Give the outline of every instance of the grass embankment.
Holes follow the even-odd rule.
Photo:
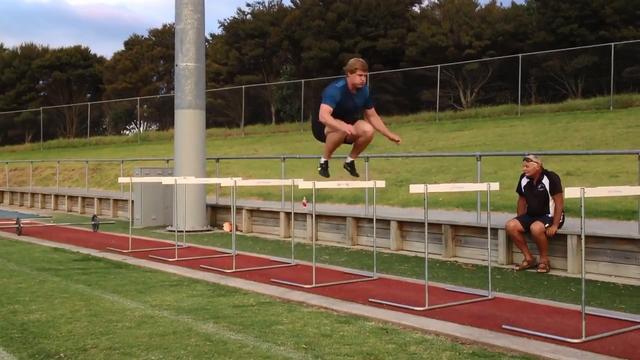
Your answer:
[[[330,359],[484,359],[527,358],[466,344],[457,343],[445,338],[426,334],[353,316],[348,316],[273,299],[262,295],[57,249],[53,249],[4,239],[0,239],[0,328],[0,354],[5,358],[46,359],[86,358],[97,359]]]
[[[640,144],[640,96],[616,96],[617,110],[594,110],[608,107],[608,98],[574,101],[558,104],[523,107],[523,116],[515,116],[516,106],[509,105],[440,114],[440,121],[436,121],[433,113],[427,113],[386,119],[392,128],[402,136],[404,142],[399,147],[378,136],[367,150],[367,154],[450,152],[533,152],[542,151],[638,149]],[[409,183],[476,182],[476,158],[434,158],[406,159],[371,159],[370,164],[370,178],[387,180],[387,188],[378,192],[378,203],[395,206],[421,206],[421,198],[407,194]],[[139,157],[171,157],[173,153],[172,132],[147,134],[139,145],[136,138],[115,137],[65,141],[59,140],[44,144],[45,150],[41,152],[38,144],[0,148],[1,160],[20,159],[24,160],[89,159],[115,159]],[[275,126],[258,125],[247,128],[245,137],[236,130],[208,129],[207,156],[291,155],[320,155],[322,146],[312,138],[306,123],[302,132],[299,124],[284,124]],[[638,183],[638,159],[636,155],[614,156],[545,156],[545,166],[561,175],[564,186],[634,185]],[[520,171],[520,158],[487,157],[482,160],[482,181],[500,181],[502,190],[492,194],[492,209],[512,212],[515,208],[515,184]],[[280,160],[225,160],[220,162],[220,176],[241,176],[247,178],[280,178]],[[631,220],[637,218],[637,199],[589,199],[588,216]],[[119,164],[90,164],[90,188],[119,189],[116,179],[120,172]],[[475,210],[477,197],[473,194],[449,194],[432,197],[429,204],[434,208]],[[62,163],[60,171],[60,187],[85,187],[84,163]],[[316,159],[300,160],[286,160],[286,176],[292,178],[321,179],[316,172]],[[34,164],[32,184],[36,186],[55,186],[55,162]],[[324,192],[318,201],[338,203],[363,203],[362,191]],[[10,186],[29,186],[29,166],[25,163],[9,167]],[[240,196],[280,200],[280,189],[242,189]],[[331,162],[332,180],[349,179],[337,159]],[[130,174],[134,167],[147,166],[164,167],[164,162],[139,162],[126,164],[126,173]],[[578,202],[570,199],[567,203],[567,213],[575,217],[579,214]],[[215,163],[211,160],[207,165],[208,176],[215,176]],[[0,171],[0,184],[6,183],[5,173]],[[364,163],[358,161],[359,172],[364,173]],[[345,146],[337,153],[345,155],[349,148]],[[299,199],[310,194],[299,192]]]

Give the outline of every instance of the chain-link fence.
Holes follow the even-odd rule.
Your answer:
[[[629,41],[521,54],[476,60],[409,68],[371,72],[368,78],[376,108],[384,116],[432,113],[437,120],[441,112],[499,105],[513,105],[513,113],[519,115],[527,112],[531,105],[555,104],[574,99],[603,98],[595,104],[595,108],[612,109],[626,104],[616,104],[617,95],[636,94],[640,91],[640,40]],[[172,129],[174,122],[174,103],[172,94],[53,106],[17,111],[0,112],[0,145],[41,142],[59,138],[86,138],[105,135],[124,135],[137,136],[148,131]],[[206,119],[207,128],[240,128],[243,132],[245,126],[258,124],[269,125],[287,123],[299,123],[302,129],[318,111],[322,90],[338,76],[295,80],[212,89],[206,91],[207,106]]]

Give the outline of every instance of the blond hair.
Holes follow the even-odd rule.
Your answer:
[[[345,74],[352,74],[358,71],[359,70],[364,72],[368,72],[368,65],[366,61],[364,59],[360,58],[351,58],[342,69],[345,71]]]

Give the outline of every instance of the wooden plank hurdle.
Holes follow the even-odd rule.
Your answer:
[[[584,187],[569,187],[565,189],[564,194],[565,198],[580,198],[581,216],[581,293],[581,336],[577,338],[573,338],[555,335],[547,333],[510,325],[502,325],[502,328],[531,335],[547,338],[570,343],[582,343],[640,329],[640,319],[635,315],[609,311],[604,309],[594,308],[586,306],[586,270],[585,258],[586,246],[585,235],[586,231],[585,226],[585,198],[592,197],[613,197],[640,196],[640,186],[605,186],[588,188]],[[637,324],[623,328],[586,336],[587,314],[608,318],[634,322]]]
[[[174,232],[175,234],[175,246],[163,247],[154,247],[133,249],[132,238],[133,216],[132,195],[132,185],[135,183],[162,183],[165,181],[176,179],[178,177],[118,177],[118,184],[129,184],[129,195],[128,199],[129,219],[128,248],[124,249],[109,247],[106,249],[113,251],[123,253],[129,253],[150,251],[167,250],[172,249],[175,247],[187,247],[186,242],[183,242],[181,246],[178,241],[177,226]],[[174,224],[175,222],[175,212],[174,210]]]
[[[411,184],[408,191],[413,194],[424,194],[424,208],[423,213],[425,226],[424,231],[425,236],[424,243],[424,267],[425,271],[424,288],[424,306],[416,306],[398,303],[385,300],[369,298],[370,302],[419,311],[423,311],[465,304],[493,299],[491,276],[491,223],[490,192],[499,190],[499,183],[495,182],[489,183],[458,183],[436,184]],[[487,195],[487,264],[488,268],[487,291],[483,292],[472,291],[459,288],[447,288],[447,290],[461,292],[470,293],[483,296],[479,298],[457,301],[434,305],[430,305],[429,300],[429,282],[428,259],[429,255],[428,246],[428,226],[429,222],[428,213],[429,208],[428,203],[428,193],[456,192],[471,192],[486,191]]]
[[[299,184],[304,180],[300,179],[233,179],[219,183],[223,187],[231,187],[231,192],[232,248],[229,255],[232,256],[232,266],[230,269],[207,265],[200,265],[201,268],[229,273],[259,270],[292,266],[295,265],[295,252],[294,248],[295,240],[295,223],[294,218],[295,214],[294,207],[295,203],[294,198],[294,193],[295,185]],[[279,264],[238,268],[236,264],[237,251],[236,240],[236,234],[237,228],[236,224],[237,188],[242,187],[286,186],[287,186],[291,185],[291,254],[290,259],[284,259],[271,256],[270,260],[280,263]]]
[[[187,212],[187,185],[194,185],[220,184],[232,180],[237,180],[241,178],[206,178],[184,177],[173,177],[171,178],[165,178],[161,181],[163,185],[173,185],[174,193],[174,205],[173,209],[174,221],[174,231],[176,235],[176,244],[174,247],[174,257],[167,257],[156,255],[149,255],[149,257],[159,260],[171,262],[223,257],[230,256],[228,253],[223,254],[203,255],[184,257],[179,257],[179,250],[186,248],[186,234]],[[178,192],[178,185],[183,185],[184,197],[184,207],[183,220],[184,224],[183,233],[183,247],[178,246],[177,238],[178,216],[177,212]]]
[[[377,180],[372,180],[368,181],[303,181],[297,186],[301,189],[312,189],[312,271],[312,280],[311,284],[300,283],[277,279],[270,279],[274,282],[287,285],[305,288],[310,288],[323,287],[350,283],[375,280],[378,279],[377,270],[377,260],[376,256],[377,252],[376,243],[376,189],[385,187],[385,181]],[[321,283],[317,282],[316,273],[316,242],[317,238],[316,229],[316,189],[354,189],[357,188],[373,189],[373,269],[373,273],[349,272],[358,275],[365,276],[361,278],[328,282]]]

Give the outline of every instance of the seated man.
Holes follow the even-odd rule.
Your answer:
[[[318,171],[320,175],[326,178],[330,177],[328,161],[336,149],[344,143],[353,145],[352,149],[343,166],[351,176],[359,177],[354,161],[366,148],[372,140],[376,131],[380,132],[390,140],[396,143],[401,143],[400,137],[388,129],[376,111],[371,100],[367,84],[368,66],[364,60],[359,58],[351,58],[344,68],[346,76],[333,82],[326,87],[322,94],[322,102],[319,109],[318,118],[312,118],[312,128],[314,137],[319,141],[325,143],[323,155],[318,166]]]
[[[542,160],[538,156],[531,154],[523,157],[522,172],[516,190],[519,196],[517,203],[517,216],[507,222],[505,226],[507,234],[521,251],[524,258],[521,264],[516,265],[515,270],[525,270],[531,268],[537,268],[537,272],[546,273],[550,271],[550,264],[548,256],[548,241],[562,226],[564,222],[564,202],[563,191],[560,177],[555,173],[543,168]],[[528,247],[524,235],[526,231],[530,233],[538,248],[540,257],[538,261],[533,257]]]

